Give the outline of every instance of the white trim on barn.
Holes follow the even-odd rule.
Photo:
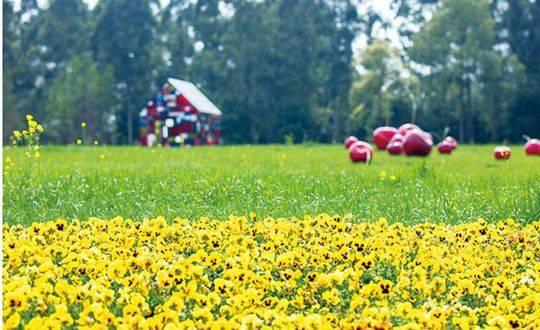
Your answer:
[[[173,78],[168,78],[168,82],[173,86],[178,93],[183,95],[199,112],[212,115],[221,116],[222,112],[218,109],[216,105],[211,102],[195,85],[190,82],[177,79]]]
[[[146,117],[147,115],[147,109],[146,107],[142,109],[139,113],[139,117]]]

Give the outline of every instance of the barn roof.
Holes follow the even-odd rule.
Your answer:
[[[192,104],[199,112],[208,114],[221,116],[222,112],[218,109],[216,105],[211,102],[195,85],[190,82],[177,79],[173,78],[168,78],[168,83],[170,84]]]

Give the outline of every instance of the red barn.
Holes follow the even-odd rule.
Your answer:
[[[154,95],[148,102],[147,106],[139,112],[140,138],[140,145],[151,146],[160,143],[165,146],[198,145],[213,145],[219,143],[221,138],[221,131],[220,124],[222,116],[221,112],[195,85],[190,82],[172,78],[168,78],[167,82]]]

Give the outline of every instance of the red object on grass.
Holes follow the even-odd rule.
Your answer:
[[[404,138],[403,147],[405,154],[409,156],[427,156],[430,152],[432,148],[433,144],[432,140],[429,134],[425,132],[420,129],[412,129],[407,132]]]
[[[394,142],[398,142],[403,143],[404,140],[404,136],[398,133],[396,134],[395,134],[389,142],[389,145],[393,144]]]
[[[403,145],[402,141],[394,141],[387,146],[387,151],[392,155],[398,155],[403,153]]]
[[[451,154],[451,153],[454,149],[454,147],[448,141],[444,140],[438,144],[438,149],[439,153],[444,154]]]
[[[414,124],[410,123],[407,123],[402,125],[398,128],[398,132],[402,135],[405,136],[407,132],[413,129],[420,129],[420,127]]]
[[[540,140],[538,139],[529,139],[525,145],[525,153],[528,155],[540,155]]]
[[[345,148],[349,148],[352,144],[358,141],[358,139],[354,136],[349,136],[349,137],[345,139],[344,144]]]
[[[398,133],[398,132],[397,128],[384,126],[385,127],[380,127],[374,130],[373,135],[373,140],[375,144],[379,150],[385,150],[390,141],[394,135]]]
[[[370,162],[373,155],[373,150],[370,145],[366,142],[362,141],[355,141],[349,148],[349,153],[350,159],[354,162],[363,162],[368,163]]]
[[[458,144],[456,139],[450,136],[448,136],[442,141],[448,143],[452,148],[453,150],[457,148]]]
[[[499,160],[507,160],[510,158],[511,154],[511,150],[509,147],[505,146],[498,146],[494,149],[493,153],[494,157]]]

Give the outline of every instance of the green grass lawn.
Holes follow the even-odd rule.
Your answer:
[[[230,214],[245,215],[252,211],[261,216],[284,217],[324,213],[352,213],[356,220],[375,220],[381,217],[410,224],[426,221],[456,223],[483,217],[491,221],[512,217],[522,222],[540,220],[540,157],[526,157],[521,146],[514,146],[511,161],[494,161],[491,152],[494,146],[460,146],[452,156],[441,156],[436,151],[426,158],[395,157],[376,150],[372,165],[354,164],[349,161],[347,151],[341,146],[302,145],[298,146],[234,146],[182,149],[127,147],[43,147],[37,164],[31,165],[20,149],[4,148],[4,158],[9,156],[15,163],[4,177],[3,222],[24,224],[59,218],[74,219],[122,217],[140,219],[161,215],[171,219],[178,216],[193,219],[203,216],[225,218]],[[106,155],[104,160],[99,159],[101,154]]]

